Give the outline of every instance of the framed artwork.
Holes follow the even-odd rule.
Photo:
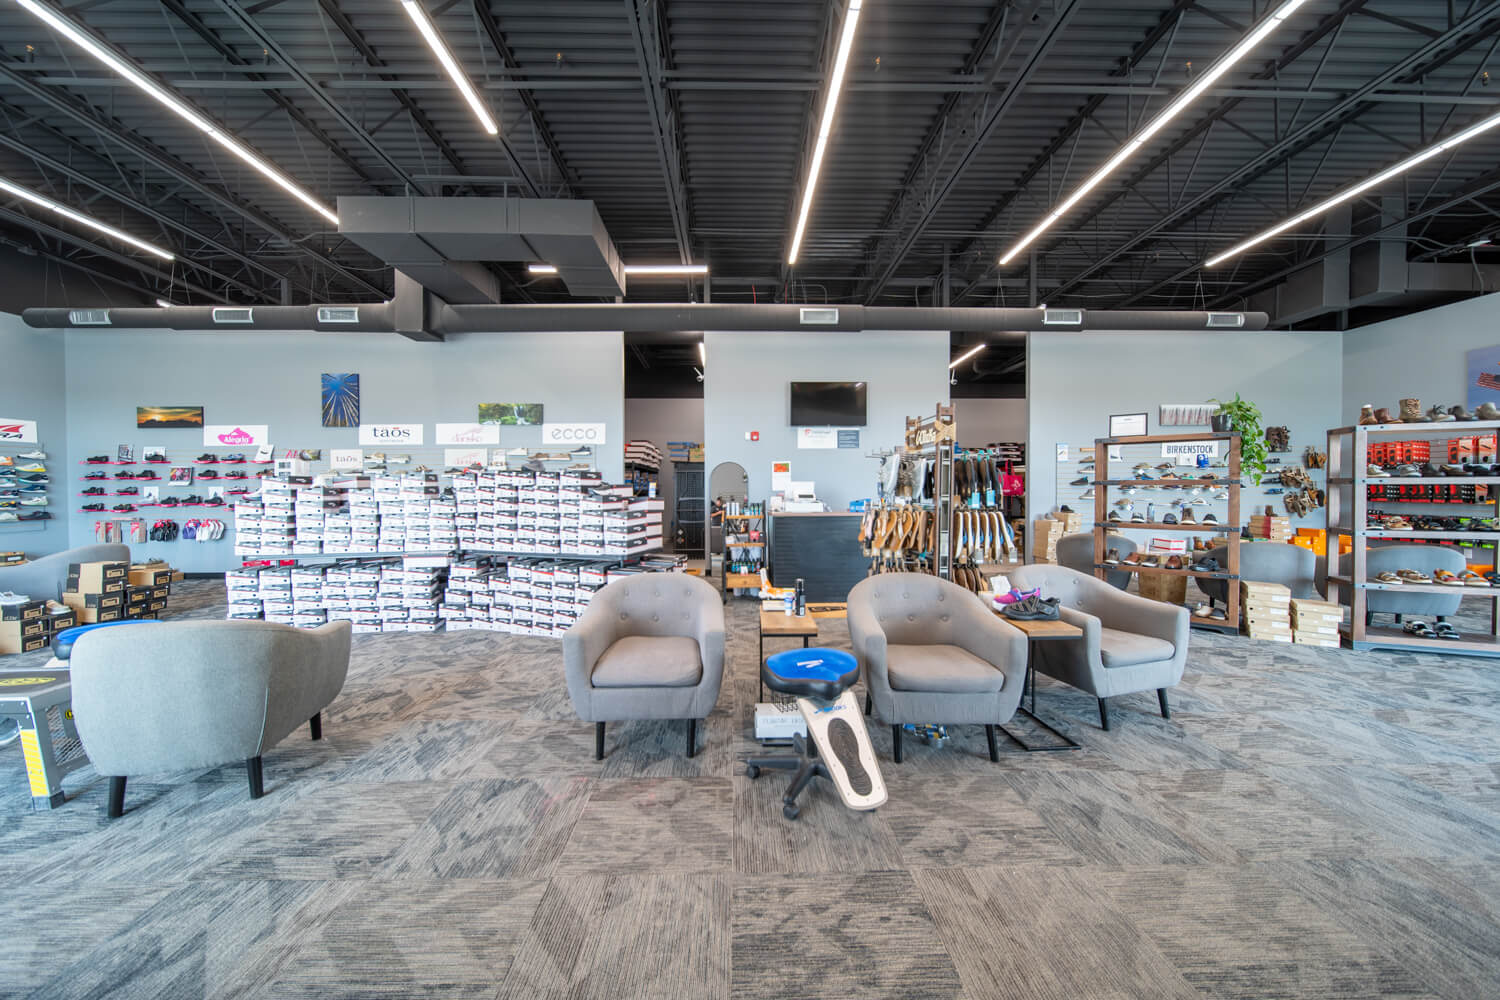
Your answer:
[[[482,424],[497,424],[511,426],[531,426],[543,424],[543,403],[489,403],[478,405],[478,422]]]
[[[177,484],[190,485],[193,481],[193,469],[190,467],[175,467],[170,470],[168,483]]]
[[[136,406],[137,427],[141,429],[166,428],[201,428],[204,423],[204,408],[200,406]]]
[[[1129,414],[1113,415],[1109,416],[1109,437],[1144,436],[1147,432],[1147,412]]]
[[[1500,346],[1466,351],[1466,407],[1472,411],[1485,402],[1500,406]]]
[[[326,427],[354,427],[360,425],[360,376],[355,373],[342,373],[338,374],[322,373],[321,378],[321,403],[322,425]]]
[[[116,461],[123,464],[129,464],[134,462],[134,446],[126,444],[121,444],[117,446]]]

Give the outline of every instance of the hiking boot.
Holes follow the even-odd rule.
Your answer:
[[[1422,410],[1419,398],[1404,398],[1399,401],[1400,411],[1400,421],[1407,423],[1419,423],[1428,421]]]
[[[1375,416],[1372,404],[1363,404],[1361,410],[1357,423],[1359,425],[1373,425],[1379,422]]]

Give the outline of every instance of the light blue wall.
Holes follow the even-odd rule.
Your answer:
[[[704,406],[706,455],[710,468],[724,462],[737,462],[749,475],[749,498],[761,501],[769,495],[771,461],[790,459],[793,480],[814,480],[819,497],[834,511],[845,510],[850,500],[874,496],[878,462],[865,456],[871,451],[891,448],[902,441],[906,417],[930,416],[938,403],[948,403],[949,334],[942,331],[859,333],[747,332],[707,332]],[[795,429],[789,424],[791,381],[858,381],[867,382],[867,426],[861,429],[858,449],[798,450]],[[757,443],[744,439],[751,430],[760,432]]]
[[[1469,350],[1500,345],[1500,294],[1490,294],[1349,331],[1343,337],[1343,425],[1354,424],[1362,403],[1388,407],[1396,414],[1401,398],[1418,398],[1425,409],[1437,403],[1447,407],[1467,401],[1465,354]]]
[[[541,402],[548,421],[606,423],[607,444],[600,449],[600,470],[612,481],[623,475],[623,338],[620,332],[453,335],[445,343],[417,343],[391,334],[267,333],[71,330],[65,335],[69,449],[76,458],[112,451],[119,443],[164,445],[175,465],[204,451],[200,430],[139,431],[135,426],[136,405],[204,405],[206,422],[267,424],[276,448],[324,449],[325,460],[314,469],[325,469],[328,449],[358,447],[358,429],[321,427],[320,373],[353,372],[360,374],[363,423],[422,423],[426,444],[409,449],[415,463],[441,468],[443,449],[433,444],[435,422],[473,422],[480,402]],[[228,538],[218,543],[149,543],[136,551],[165,558],[187,572],[218,571],[236,564]],[[500,447],[537,447],[540,428],[501,428]],[[75,513],[71,521],[74,545],[93,538],[93,518]],[[173,517],[214,516],[211,509],[148,512],[143,516]]]
[[[0,313],[0,417],[38,421],[39,447],[50,455],[46,463],[51,479],[49,499],[53,520],[28,523],[0,523],[0,550],[22,550],[35,557],[68,548],[68,517],[72,479],[67,451],[67,412],[64,395],[64,341],[61,332],[28,328],[16,314]],[[11,455],[33,448],[29,446],[0,449],[0,453]]]
[[[1084,445],[1107,435],[1109,415],[1148,412],[1148,433],[1190,432],[1198,428],[1160,428],[1159,404],[1186,404],[1233,397],[1236,392],[1260,406],[1266,426],[1288,425],[1293,453],[1279,456],[1285,464],[1299,464],[1305,445],[1325,446],[1326,430],[1349,423],[1341,409],[1342,358],[1340,333],[1312,332],[1196,333],[1033,333],[1028,336],[1028,512],[1033,521],[1065,502],[1091,518],[1093,510],[1071,493],[1057,497],[1056,444]],[[1241,494],[1242,518],[1270,502],[1284,516],[1281,499],[1247,487]],[[1307,519],[1293,518],[1294,526],[1324,526],[1321,510]]]

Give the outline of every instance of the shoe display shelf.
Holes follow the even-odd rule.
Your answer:
[[[753,513],[731,513],[716,510],[714,517],[720,521],[722,542],[721,559],[723,591],[725,601],[733,592],[752,589],[758,592],[761,585],[760,573],[766,564],[766,522],[763,504],[750,505],[740,502],[736,506],[741,509],[753,509]],[[758,535],[758,539],[751,539],[752,532]]]
[[[10,458],[11,464],[0,468],[0,488],[0,492],[16,492],[16,506],[0,506],[0,513],[15,516],[14,521],[8,516],[0,519],[0,533],[27,533],[43,530],[45,525],[55,518],[50,510],[51,496],[51,476],[46,467],[47,458],[23,458],[24,453],[45,453],[45,449],[38,443],[4,442],[0,444],[0,453]],[[47,503],[39,504],[21,502],[20,490],[26,483],[11,479],[11,475],[47,475],[48,482],[44,484],[41,496]],[[34,464],[43,466],[39,469],[21,473],[17,467]],[[34,493],[26,498],[33,499],[38,495]]]
[[[1129,436],[1096,439],[1094,449],[1094,478],[1090,485],[1094,492],[1094,560],[1096,577],[1104,580],[1108,572],[1121,570],[1172,577],[1237,581],[1239,577],[1241,462],[1239,434],[1231,432],[1211,432],[1203,433]],[[1166,533],[1209,534],[1219,536],[1227,546],[1226,566],[1218,572],[1205,572],[1186,567],[1178,569],[1107,564],[1107,537],[1111,531],[1145,531]],[[1228,491],[1227,511],[1219,524],[1109,521],[1108,514],[1122,487],[1144,487],[1221,488]],[[1193,477],[1167,477],[1144,480],[1135,479],[1128,462],[1145,460],[1145,453],[1117,460],[1120,476],[1110,475],[1110,447],[1119,447],[1121,456],[1128,456],[1129,449],[1145,446],[1160,460],[1162,444],[1223,441],[1227,468],[1208,470],[1217,476],[1211,480],[1194,478],[1204,473],[1195,466],[1182,468],[1193,473]],[[1227,588],[1224,620],[1192,614],[1191,626],[1235,633],[1240,629],[1240,596],[1238,584],[1231,583]],[[1183,555],[1188,562],[1197,557],[1191,550]]]
[[[1493,518],[1500,515],[1500,476],[1370,477],[1367,473],[1372,444],[1400,438],[1436,443],[1457,437],[1500,434],[1500,421],[1456,421],[1452,422],[1374,424],[1333,429],[1328,432],[1328,519],[1326,556],[1328,595],[1350,609],[1350,623],[1340,629],[1354,649],[1394,648],[1442,651],[1459,655],[1500,657],[1500,587],[1477,587],[1440,584],[1386,584],[1369,579],[1367,556],[1372,544],[1408,541],[1463,543],[1468,540],[1495,544],[1500,533],[1471,530],[1437,531],[1373,528],[1368,525],[1370,485],[1408,485],[1485,486],[1490,498],[1483,503]],[[1387,590],[1408,593],[1431,593],[1490,601],[1490,633],[1456,639],[1426,638],[1394,628],[1367,624],[1368,593]],[[1340,573],[1339,538],[1352,538],[1349,573]],[[1377,500],[1372,502],[1381,507],[1397,501]]]

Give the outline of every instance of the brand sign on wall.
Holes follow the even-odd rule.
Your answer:
[[[35,421],[0,418],[0,441],[12,443],[37,443],[37,425]]]
[[[359,444],[366,446],[375,445],[420,445],[424,443],[424,428],[422,424],[362,424],[359,429]]]
[[[582,445],[601,445],[606,443],[606,425],[602,423],[549,423],[543,423],[542,441],[544,445],[576,447]]]
[[[268,425],[232,424],[230,425],[205,425],[203,429],[203,444],[209,447],[224,447],[228,446],[241,447],[258,446],[269,441]]]
[[[1211,459],[1217,459],[1219,454],[1219,442],[1215,440],[1195,442],[1171,442],[1162,444],[1162,457],[1176,460],[1178,464],[1193,464],[1199,454],[1205,455]]]
[[[448,448],[444,450],[444,458],[445,466],[449,468],[467,468],[473,466],[484,466],[487,459],[487,450],[482,447],[476,449],[454,448]]]
[[[363,468],[363,449],[330,449],[330,468],[335,469],[349,469],[358,470]]]
[[[436,423],[434,445],[493,445],[499,443],[500,424],[463,423]]]
[[[837,447],[838,439],[838,429],[832,428],[799,427],[798,430],[797,445],[799,449],[833,449]]]

